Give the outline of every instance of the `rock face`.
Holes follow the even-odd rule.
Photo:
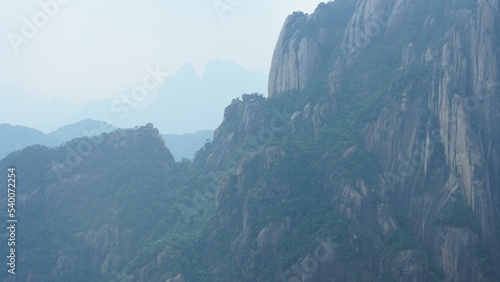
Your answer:
[[[391,179],[394,198],[399,200],[398,209],[405,209],[420,238],[435,261],[444,269],[447,279],[452,280],[482,281],[480,266],[476,263],[477,249],[480,244],[486,244],[490,250],[499,250],[498,235],[495,228],[498,217],[498,161],[499,140],[497,130],[492,130],[500,120],[497,109],[500,98],[498,94],[499,68],[497,43],[498,3],[486,1],[471,1],[467,8],[452,8],[456,2],[447,0],[444,12],[448,21],[453,23],[449,28],[443,29],[444,39],[437,47],[421,45],[417,50],[403,49],[402,69],[408,69],[413,64],[426,64],[434,70],[426,82],[430,85],[417,97],[408,98],[403,95],[392,101],[392,106],[386,107],[377,122],[369,126],[366,136],[366,145],[384,167],[387,179]],[[458,228],[446,226],[436,226],[435,219],[456,196],[472,209],[479,226],[477,230],[466,227]],[[394,8],[399,7],[396,15],[389,18],[386,34],[389,38],[402,31],[397,14],[409,14],[416,4],[406,5],[397,1]],[[427,14],[423,27],[414,30],[425,36],[431,34],[432,24],[439,19]],[[431,198],[414,194],[425,188],[426,183],[433,183]],[[499,266],[499,251],[491,251],[490,256],[492,265]],[[410,46],[418,42],[407,42]],[[413,86],[408,83],[407,90]]]
[[[270,126],[270,121],[260,109],[264,107],[265,99],[258,95],[243,95],[243,101],[239,100],[234,100],[225,110],[224,119],[221,125],[214,133],[214,140],[218,140],[214,144],[214,153],[209,156],[207,163],[207,169],[214,171],[221,169],[225,162],[229,160],[230,155],[238,152],[249,147],[256,149],[260,148],[267,141],[267,137],[263,133],[266,128]],[[283,127],[285,122],[288,127],[288,121],[284,120],[280,126]],[[225,166],[233,166],[235,163]],[[258,138],[259,134],[261,138]]]
[[[320,71],[324,71],[325,63],[332,59],[333,51],[339,51],[332,48],[341,37],[348,22],[348,15],[353,13],[355,5],[354,1],[344,2],[335,9],[332,9],[323,3],[319,5],[314,14],[308,15],[300,12],[296,12],[287,18],[275,48],[269,78],[269,83],[268,92],[270,97],[286,93],[303,91],[309,83],[314,81],[317,75]]]
[[[302,13],[295,13],[287,18],[285,25],[279,39],[273,58],[272,67],[269,85],[269,93],[279,93],[288,90],[303,90],[305,86],[312,78],[313,73],[319,67],[320,59],[320,55],[318,43],[313,39],[309,37],[299,37],[292,32],[297,31],[299,26],[303,25],[307,21],[309,17]]]
[[[336,0],[337,4],[321,4],[313,15],[295,13],[286,20],[275,50],[269,81],[269,95],[274,98],[288,95],[295,98],[309,95],[313,92],[323,93],[322,99],[309,101],[302,109],[289,114],[289,130],[296,134],[318,135],[329,123],[338,119],[339,108],[346,108],[345,95],[368,100],[378,88],[387,101],[374,113],[374,119],[362,122],[359,127],[366,149],[381,167],[381,179],[369,185],[361,181],[354,185],[340,185],[345,179],[329,185],[334,173],[325,168],[336,159],[323,156],[323,162],[315,168],[323,172],[316,177],[325,191],[336,190],[328,195],[337,204],[337,208],[354,226],[349,232],[351,238],[366,238],[367,246],[349,241],[351,247],[361,250],[369,245],[375,253],[365,262],[382,278],[400,281],[427,281],[436,277],[449,281],[488,281],[493,280],[500,265],[500,189],[500,134],[498,128],[500,122],[499,25],[499,1],[439,1],[373,0],[347,1]],[[259,176],[247,163],[259,157],[263,169],[288,153],[267,149],[241,159],[236,171],[220,187],[218,198],[220,203],[231,194],[231,200],[241,203],[242,208],[228,217],[220,213],[222,225],[244,224],[232,242],[231,253],[243,267],[243,278],[247,281],[260,281],[253,271],[259,263],[269,263],[257,255],[274,251],[282,234],[291,224],[284,218],[265,227],[253,235],[258,242],[256,251],[250,255],[242,254],[241,247],[251,241],[248,206],[244,200],[248,187],[245,180]],[[283,270],[277,276],[286,274],[298,281],[346,281],[352,278],[333,256],[317,264],[315,272]],[[395,219],[395,214],[401,214],[408,222],[410,231],[425,251],[410,248],[388,255],[388,236],[402,227]],[[233,142],[258,131],[236,130],[223,125],[218,130],[214,143],[217,148],[224,148]],[[383,72],[388,75],[371,89],[362,87],[368,83],[371,63],[377,55],[388,59]],[[263,110],[251,108],[251,102],[238,106],[240,119],[250,119],[261,128],[266,126],[266,119],[256,118]],[[319,20],[326,12],[334,18],[335,8],[351,12],[348,20],[336,22],[334,28]],[[314,81],[322,76],[323,88],[317,88]],[[357,279],[370,281],[369,275],[360,274]],[[276,201],[287,201],[285,192]],[[211,158],[216,158],[221,150],[216,149]],[[370,207],[369,201],[378,203],[377,208]],[[255,192],[258,197],[265,197],[265,192]]]

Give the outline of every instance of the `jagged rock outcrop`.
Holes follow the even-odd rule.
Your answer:
[[[326,62],[330,61],[334,52],[332,48],[343,34],[343,30],[348,22],[348,15],[354,11],[355,4],[353,0],[349,2],[344,1],[334,9],[330,9],[325,3],[320,4],[314,14],[308,15],[300,12],[296,12],[288,17],[285,22],[277,43],[273,56],[269,78],[268,92],[270,97],[286,93],[299,93],[304,90],[309,83],[314,81],[319,71],[323,71]],[[334,18],[328,22],[326,18]]]
[[[215,132],[212,153],[208,158],[206,166],[207,170],[212,171],[216,171],[222,169],[223,167],[228,168],[235,165],[234,156],[244,154],[245,152],[258,150],[262,147],[272,142],[277,135],[287,130],[289,126],[289,113],[281,109],[275,109],[269,112],[264,109],[266,104],[265,98],[258,95],[249,95],[247,94],[242,96],[242,100],[234,100],[225,110],[223,122]]]
[[[317,41],[309,37],[304,37],[298,38],[293,34],[289,34],[290,31],[298,31],[297,26],[305,23],[309,19],[307,15],[300,13],[296,13],[286,18],[285,26],[279,39],[273,60],[269,85],[269,93],[279,93],[288,90],[294,90],[299,91],[303,90],[307,84],[313,77],[313,73],[319,68],[321,60],[319,47]]]
[[[335,117],[336,105],[328,100],[327,102],[313,104],[312,102],[307,104],[302,111],[298,111],[294,113],[291,117],[291,127],[294,133],[301,134],[309,134],[313,135],[323,129],[325,125],[332,121]]]

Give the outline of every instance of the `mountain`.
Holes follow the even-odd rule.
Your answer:
[[[206,142],[193,159],[176,163],[153,124],[130,130],[119,130],[92,138],[75,139],[65,146],[51,149],[41,146],[29,147],[0,161],[0,172],[14,165],[20,176],[17,198],[19,240],[23,243],[16,254],[23,266],[15,278],[2,271],[0,278],[9,281],[445,281],[498,281],[500,277],[500,158],[499,113],[499,21],[500,7],[496,1],[478,0],[409,1],[401,0],[338,0],[320,4],[312,15],[296,12],[287,18],[275,49],[269,80],[269,97],[247,93],[225,108],[223,121],[215,131],[212,142]],[[0,205],[7,210],[7,194],[2,190]],[[9,238],[9,230],[0,229],[0,238]],[[0,179],[0,185],[7,187],[7,179]],[[0,255],[6,257],[10,254],[4,249]]]
[[[210,130],[203,130],[205,131],[200,131],[193,134],[181,134],[183,135],[170,134],[162,135],[162,137],[165,141],[166,146],[171,152],[176,160],[181,160],[184,158],[189,159],[193,159],[197,151],[201,149],[207,140],[212,140],[214,131]]]
[[[106,132],[110,132],[116,130],[116,128],[106,122],[102,121],[98,121],[90,119],[86,119],[73,124],[66,125],[46,135],[52,138],[63,141],[68,141],[77,138],[87,136],[92,136],[99,135]]]
[[[64,126],[48,134],[45,134],[38,130],[22,126],[13,126],[9,124],[0,124],[0,160],[10,153],[32,145],[42,145],[50,147],[58,146],[65,142],[79,137],[100,135],[105,132],[109,132],[116,129],[106,122],[87,119],[76,123]]]
[[[500,266],[498,164],[499,136],[495,128],[500,117],[497,113],[499,72],[498,25],[499,8],[497,2],[485,1],[363,1],[340,1],[320,5],[313,16],[296,13],[287,19],[276,48],[270,75],[269,91],[271,98],[286,97],[306,100],[291,116],[292,131],[320,136],[333,125],[340,141],[354,133],[359,143],[345,148],[340,157],[356,155],[351,151],[361,149],[374,159],[378,167],[378,177],[370,182],[364,177],[350,178],[353,183],[330,182],[327,172],[336,169],[323,152],[323,163],[315,171],[331,167],[319,180],[325,192],[332,188],[331,200],[351,221],[350,245],[363,259],[358,260],[357,274],[350,273],[346,267],[338,267],[341,261],[321,263],[313,274],[303,271],[297,275],[306,281],[319,281],[334,276],[341,281],[383,279],[425,281],[440,279],[448,281],[492,281],[497,279]],[[216,156],[211,166],[217,165],[221,157]],[[217,146],[230,146],[226,141]],[[307,101],[307,96],[319,98]]]

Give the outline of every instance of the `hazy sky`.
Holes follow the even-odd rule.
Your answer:
[[[146,67],[158,67],[163,73],[174,73],[183,63],[190,62],[201,75],[207,61],[217,58],[233,61],[249,69],[268,73],[273,50],[283,23],[287,15],[297,10],[311,13],[320,1],[312,0],[139,0],[0,0],[0,95],[5,95],[2,89],[19,88],[30,95],[28,99],[61,97],[74,103],[81,103],[112,96],[139,83],[146,73]]]

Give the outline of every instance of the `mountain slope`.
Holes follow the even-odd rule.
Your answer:
[[[157,131],[151,125],[134,130],[121,130],[90,139],[75,139],[65,146],[51,149],[41,146],[33,146],[10,155],[0,163],[0,167],[4,170],[10,165],[15,165],[18,179],[17,196],[18,240],[23,242],[17,254],[24,269],[18,271],[14,281],[89,281],[114,279],[117,264],[123,267],[128,263],[134,264],[133,258],[146,246],[162,236],[171,223],[166,218],[177,219],[173,213],[159,218],[154,215],[165,213],[176,198],[171,181],[164,180],[172,175],[177,166]],[[73,166],[70,173],[59,173],[60,164],[67,164],[68,156],[67,148],[75,148],[76,152],[82,142],[91,142],[92,153],[81,157],[81,161]],[[2,206],[7,204],[3,196]],[[9,278],[2,273],[3,279]],[[4,179],[1,185],[6,186]],[[3,248],[2,255],[6,254]]]

